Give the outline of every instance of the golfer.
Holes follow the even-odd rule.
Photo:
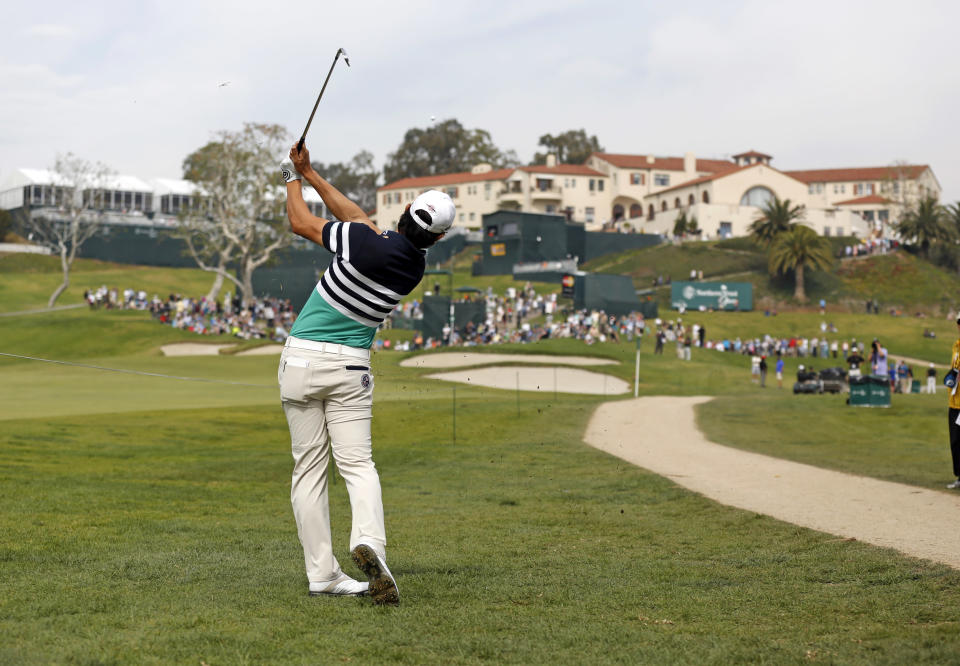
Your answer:
[[[951,359],[950,370],[953,374],[953,385],[948,387],[948,419],[949,437],[953,468],[953,472],[956,480],[947,485],[947,489],[960,489],[960,424],[958,420],[960,416],[960,390],[958,390],[957,373],[960,369],[960,315],[956,321],[958,328],[958,339],[953,343]]]
[[[379,477],[372,458],[371,431],[373,388],[369,349],[379,326],[405,295],[411,292],[424,276],[426,249],[442,238],[455,219],[455,206],[448,195],[434,190],[423,192],[407,207],[397,223],[397,232],[380,230],[360,208],[314,171],[306,147],[298,152],[295,144],[280,169],[287,187],[287,213],[292,231],[324,247],[335,255],[298,316],[282,352],[278,374],[283,408],[289,424],[294,462],[291,501],[304,554],[310,595],[360,595],[369,593],[375,604],[399,604],[398,587],[386,563],[386,539]],[[333,554],[329,521],[327,468],[331,451],[349,494],[352,513],[351,557],[369,581],[360,583],[344,573]],[[312,216],[303,200],[301,177],[316,190],[337,222]]]

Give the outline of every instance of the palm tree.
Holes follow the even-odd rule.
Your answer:
[[[807,301],[804,289],[804,270],[808,267],[812,269],[828,269],[832,264],[832,257],[829,242],[816,234],[814,230],[804,225],[793,225],[791,229],[778,235],[770,250],[769,267],[771,273],[794,271],[795,281],[794,299],[801,303]]]
[[[775,196],[766,202],[760,214],[749,227],[751,233],[757,243],[764,247],[770,247],[778,235],[789,230],[797,222],[803,219],[804,211],[804,205],[791,206],[791,201],[787,199],[781,200]]]
[[[931,245],[939,241],[951,240],[955,235],[955,231],[951,228],[947,219],[948,211],[933,197],[926,197],[918,202],[916,207],[905,212],[896,228],[901,237],[904,241],[919,246],[920,252],[924,258],[928,258]]]
[[[948,222],[948,226],[951,226],[956,235],[960,235],[960,201],[945,206],[946,215]]]

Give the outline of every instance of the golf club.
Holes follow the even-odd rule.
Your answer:
[[[297,145],[297,151],[300,152],[304,146],[305,138],[312,122],[315,113],[337,61],[342,54],[345,62],[349,68],[350,65],[348,56],[344,48],[339,48],[332,63],[317,99],[302,135]]]

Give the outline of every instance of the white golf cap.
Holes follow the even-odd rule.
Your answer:
[[[422,228],[433,233],[443,233],[451,227],[456,217],[456,210],[452,199],[445,193],[435,190],[429,190],[420,194],[411,205],[410,210],[411,217]]]

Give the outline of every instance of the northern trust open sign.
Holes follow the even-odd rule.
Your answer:
[[[700,308],[718,310],[752,310],[752,283],[710,282],[673,282],[671,292],[671,304],[674,309],[695,310]]]

